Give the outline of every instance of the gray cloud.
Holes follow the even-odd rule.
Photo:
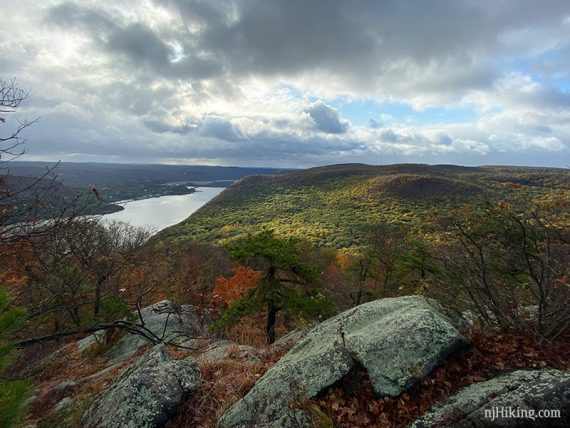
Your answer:
[[[198,128],[198,135],[205,137],[215,138],[219,140],[233,142],[246,139],[245,138],[239,129],[227,119],[216,117],[212,117],[203,122]]]
[[[90,8],[86,8],[72,2],[64,2],[49,9],[46,15],[46,20],[51,23],[64,27],[71,28],[78,28],[93,33],[98,36],[111,32],[117,29],[117,25],[109,15],[103,11]]]
[[[346,120],[341,119],[339,112],[334,108],[319,100],[307,107],[305,111],[310,117],[314,123],[316,129],[322,132],[334,134],[341,134],[347,132],[349,125]]]
[[[30,155],[105,157],[127,160],[211,159],[221,163],[305,165],[344,161],[427,161],[441,157],[455,162],[504,161],[507,152],[515,159],[544,160],[560,166],[570,162],[570,102],[567,54],[570,50],[570,4],[567,0],[551,0],[543,4],[532,0],[504,0],[496,3],[467,0],[404,1],[282,0],[157,0],[142,7],[128,0],[43,2],[36,0],[7,3],[2,11],[12,18],[0,30],[0,74],[14,75],[35,93],[21,112],[29,117],[41,116],[43,121],[29,131]],[[339,99],[409,106],[418,109],[438,107],[445,113],[437,123],[413,124],[404,118],[365,122],[383,112],[360,110],[363,120],[342,117],[337,108]],[[445,115],[455,108],[472,110],[474,118],[458,124]]]
[[[347,2],[340,0],[291,1],[267,0],[249,0],[238,2],[220,2],[216,8],[202,1],[182,0],[171,0],[170,4],[178,7],[187,20],[201,23],[204,29],[190,36],[194,48],[211,52],[222,66],[234,75],[264,74],[275,75],[307,72],[311,70],[327,70],[353,84],[373,89],[380,75],[389,75],[396,61],[438,68],[442,83],[434,86],[437,91],[445,84],[450,88],[466,88],[490,85],[496,74],[484,58],[510,47],[502,46],[499,35],[530,24],[537,26],[560,26],[562,18],[570,13],[570,5],[565,0],[552,0],[546,6],[530,0],[503,2],[499,5],[483,2],[444,0],[430,2],[372,1]],[[235,19],[227,19],[232,13]]]
[[[511,54],[518,50],[503,37],[528,26],[551,29],[552,35],[568,42],[561,29],[564,25],[561,18],[570,14],[570,5],[565,0],[550,0],[547,7],[531,0],[507,1],[497,4],[467,0],[440,0],[428,3],[390,0],[381,2],[370,0],[348,3],[341,0],[288,1],[270,0],[229,0],[212,3],[201,0],[170,0],[165,2],[156,1],[157,7],[166,7],[178,17],[168,26],[156,26],[152,29],[140,22],[127,23],[125,17],[114,16],[112,20],[107,12],[68,2],[52,8],[47,15],[51,21],[67,27],[81,26],[92,33],[112,53],[130,58],[132,62],[129,66],[149,66],[156,72],[170,79],[186,78],[199,80],[217,78],[233,81],[253,75],[292,76],[313,72],[329,72],[344,89],[360,92],[379,91],[387,96],[407,96],[427,94],[456,100],[469,90],[492,86],[499,73],[493,58],[503,51]],[[179,52],[174,53],[172,45],[179,45]]]
[[[171,49],[161,40],[159,36],[152,31],[147,27],[139,23],[135,23],[127,26],[127,27],[115,30],[109,36],[106,45],[109,50],[125,55],[136,64],[148,64],[159,69],[163,67],[167,67],[170,63],[169,59],[173,53]]]
[[[370,118],[369,121],[369,127],[373,129],[378,129],[382,128],[383,124],[381,122],[377,121],[374,119]]]
[[[175,126],[171,125],[161,122],[153,120],[147,120],[142,122],[150,131],[161,134],[164,133],[171,133],[175,134],[186,135],[196,130],[197,127],[194,125],[189,125]]]

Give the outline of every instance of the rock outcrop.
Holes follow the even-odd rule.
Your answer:
[[[180,360],[171,359],[163,344],[156,346],[142,356],[140,360],[123,373],[101,394],[97,397],[92,405],[85,413],[81,421],[81,426],[87,428],[103,427],[108,428],[140,428],[161,426],[165,423],[185,397],[199,388],[200,380],[200,373],[196,361],[191,358]]]
[[[234,359],[253,364],[261,362],[257,349],[251,346],[241,345],[228,340],[218,340],[209,345],[196,359],[200,362],[218,362],[227,359]]]
[[[367,370],[376,393],[381,396],[396,396],[414,385],[420,377],[427,375],[450,354],[464,345],[466,341],[453,325],[429,301],[417,296],[383,299],[361,305],[327,320],[314,328],[257,382],[248,394],[229,409],[220,420],[220,427],[236,427],[249,426],[268,427],[309,426],[309,417],[303,410],[294,410],[294,405],[316,395],[323,389],[341,379],[357,363],[362,364]]]
[[[307,335],[309,331],[313,329],[319,323],[314,322],[307,325],[292,331],[275,341],[271,346],[272,349],[279,350],[289,350]]]
[[[435,406],[423,416],[412,424],[410,428],[449,427],[461,428],[492,427],[566,427],[570,426],[570,373],[553,369],[543,369],[539,370],[520,370],[503,375],[487,381],[473,384],[459,391],[446,401]],[[539,410],[560,410],[560,417],[539,418]]]
[[[200,338],[209,336],[209,327],[214,320],[211,312],[192,305],[177,305],[168,300],[164,300],[142,309],[141,314],[144,324],[144,328],[165,342],[169,341],[190,348],[198,345]],[[144,336],[136,334],[126,333],[104,354],[111,358],[108,365],[113,365],[125,360],[134,354],[142,347],[150,343]],[[97,343],[104,336],[100,331],[79,341],[77,345],[82,352]],[[135,314],[137,318],[136,322],[140,323],[140,316]]]

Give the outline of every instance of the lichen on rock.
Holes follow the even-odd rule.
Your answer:
[[[87,428],[103,427],[110,428],[139,428],[160,426],[166,422],[186,396],[199,388],[200,382],[200,374],[198,366],[195,360],[191,358],[180,360],[172,359],[163,345],[157,345],[141,357],[139,361],[123,373],[113,384],[97,397],[92,405],[85,413],[81,421],[81,426]]]
[[[531,426],[542,427],[570,427],[570,372],[551,369],[541,369],[539,370],[519,370],[498,376],[490,380],[476,383],[462,389],[444,402],[436,405],[420,418],[413,423],[409,428],[427,428],[435,426],[441,426],[458,428],[485,427],[510,427],[514,428]],[[556,410],[560,411],[560,417],[554,418],[538,418],[538,413],[540,409]],[[534,417],[524,417],[527,412],[533,412]],[[512,413],[521,417],[511,417],[510,411],[520,413]]]
[[[465,345],[466,341],[449,320],[428,301],[418,296],[397,298],[378,300],[361,305],[340,314],[316,326],[258,381],[247,395],[231,407],[220,420],[220,427],[239,427],[244,426],[275,427],[298,426],[303,412],[295,408],[303,401],[314,396],[346,375],[357,362],[365,367],[377,394],[382,396],[396,396],[405,391],[443,362],[448,355]]]

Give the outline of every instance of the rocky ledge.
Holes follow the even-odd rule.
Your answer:
[[[411,387],[445,360],[450,354],[466,345],[466,341],[450,321],[438,311],[434,305],[419,296],[379,300],[361,305],[327,320],[315,327],[256,383],[250,392],[233,406],[220,420],[221,427],[257,426],[262,427],[288,427],[309,426],[310,414],[294,408],[296,404],[314,396],[346,375],[357,362],[366,368],[376,394],[383,396],[397,396]]]
[[[362,367],[366,370],[375,393],[379,396],[396,397],[407,391],[444,362],[453,353],[467,346],[467,342],[457,329],[457,322],[448,318],[438,304],[418,296],[410,296],[374,301],[358,306],[316,325],[291,333],[271,348],[282,352],[292,346],[289,352],[263,375],[245,396],[228,409],[218,422],[220,428],[247,427],[313,427],[313,415],[302,404],[347,375],[353,368]],[[199,393],[201,382],[199,364],[216,364],[228,359],[239,360],[246,365],[259,364],[261,354],[257,349],[210,337],[189,357],[175,361],[166,351],[164,343],[154,346],[98,395],[84,414],[80,424],[84,427],[157,427],[164,425],[188,395]],[[536,426],[559,427],[570,426],[570,372],[549,369],[516,371],[464,388],[444,402],[438,404],[412,424],[411,428],[444,427],[480,427],[493,426],[516,427]],[[188,345],[195,345],[191,335],[207,335],[211,317],[190,306],[177,306],[166,300],[142,310],[145,326],[157,334],[163,334],[169,343],[181,335]],[[124,359],[149,342],[135,335],[126,335],[106,352],[113,359]],[[527,418],[506,418],[489,412],[503,407],[537,412],[542,409],[561,410],[560,417],[534,420]],[[97,335],[81,340],[78,346],[85,349],[97,342]]]
[[[448,427],[452,428],[501,427],[523,428],[531,426],[560,428],[570,426],[570,373],[552,369],[543,369],[539,370],[520,370],[502,375],[488,381],[473,384],[459,391],[443,403],[438,404],[423,416],[412,424],[410,428]],[[560,415],[550,414],[551,410],[559,411]],[[545,410],[549,413],[539,413]]]
[[[174,412],[185,396],[199,389],[200,381],[200,373],[196,361],[190,357],[183,360],[173,360],[166,351],[164,345],[157,345],[143,356],[140,360],[126,371],[106,390],[99,396],[85,413],[81,421],[81,426],[87,428],[103,427],[110,428],[141,428],[162,426]]]

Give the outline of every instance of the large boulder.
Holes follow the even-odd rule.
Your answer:
[[[248,426],[271,427],[305,426],[308,424],[305,412],[293,409],[296,404],[314,396],[346,375],[357,362],[363,365],[367,370],[376,393],[381,396],[396,396],[411,387],[420,378],[428,374],[450,354],[467,343],[465,339],[449,321],[428,301],[418,296],[405,297],[379,300],[361,305],[327,320],[314,328],[257,382],[247,395],[231,407],[220,420],[220,427],[235,427]]]
[[[178,406],[187,395],[197,390],[200,384],[200,371],[194,359],[173,360],[166,351],[164,345],[160,344],[151,349],[135,364],[123,373],[101,394],[97,398],[83,416],[81,422],[81,427],[130,428],[141,428],[162,426],[172,415]]]
[[[270,349],[277,351],[288,351],[308,334],[308,332],[318,324],[317,322],[314,322],[299,328],[283,336],[270,345]]]
[[[475,383],[461,390],[444,402],[437,405],[412,424],[410,428],[447,427],[464,428],[505,427],[570,427],[570,372],[551,369],[540,370],[521,370],[509,373],[484,382]],[[539,410],[555,410],[560,411],[560,416],[547,418],[539,417]]]
[[[209,336],[209,327],[213,321],[212,311],[202,309],[192,305],[177,305],[168,300],[164,300],[142,309],[140,315],[136,314],[136,323],[140,324],[140,317],[144,322],[144,328],[165,342],[171,342],[189,348],[197,347],[202,342],[202,338]],[[136,334],[126,333],[104,354],[111,358],[108,364],[113,365],[125,360],[133,355],[142,347],[151,343],[144,336]],[[77,345],[80,350],[84,351],[104,338],[100,331],[79,341]]]

